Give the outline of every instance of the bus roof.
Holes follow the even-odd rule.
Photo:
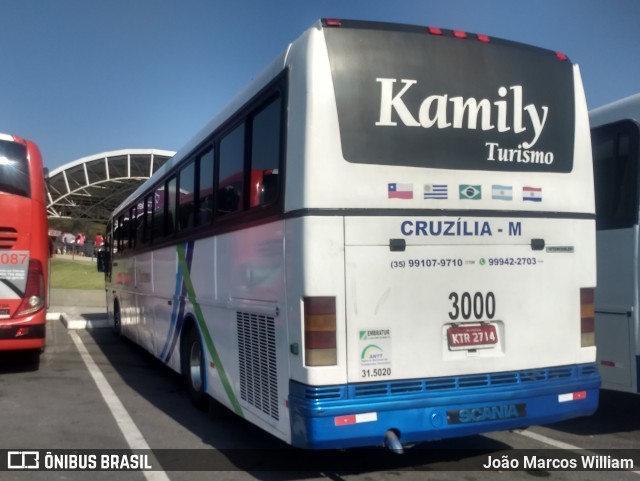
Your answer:
[[[594,109],[590,111],[590,122],[592,127],[594,127],[622,119],[631,119],[640,122],[640,93],[635,94]]]

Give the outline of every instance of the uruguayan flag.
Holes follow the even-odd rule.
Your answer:
[[[448,188],[446,184],[425,184],[424,187],[424,199],[448,199]]]

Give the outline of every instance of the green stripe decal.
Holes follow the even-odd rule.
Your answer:
[[[242,409],[234,392],[222,364],[204,319],[200,305],[196,300],[195,292],[191,278],[185,254],[184,246],[180,243],[177,247],[178,261],[183,274],[183,279],[187,292],[188,299],[193,306],[195,315],[206,346],[209,353],[215,364],[225,391],[232,405],[235,412],[239,415],[244,417]]]

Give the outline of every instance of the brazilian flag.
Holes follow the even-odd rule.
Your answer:
[[[460,184],[460,200],[478,200],[482,199],[482,186],[478,185]]]

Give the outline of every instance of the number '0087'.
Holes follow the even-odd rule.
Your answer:
[[[478,292],[474,293],[464,292],[460,294],[455,292],[450,293],[449,298],[451,302],[451,309],[448,314],[451,320],[456,320],[460,319],[467,320],[472,319],[479,320],[486,319],[490,320],[494,318],[496,307],[496,302],[494,293],[490,291],[485,294]]]
[[[20,265],[24,264],[28,256],[27,254],[9,253],[2,253],[0,256],[0,264]]]

